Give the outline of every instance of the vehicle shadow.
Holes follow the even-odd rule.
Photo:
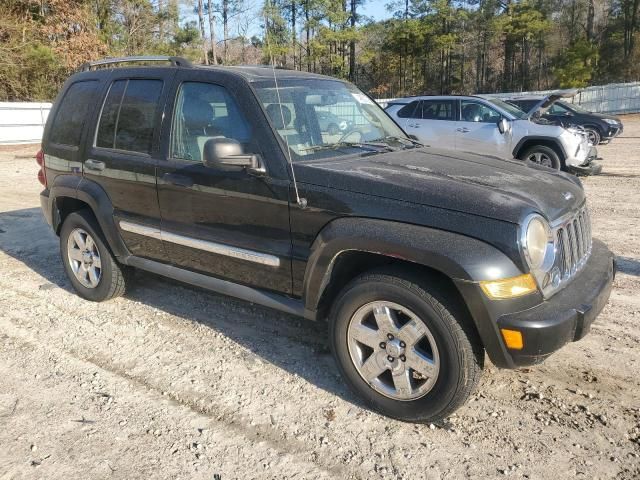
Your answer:
[[[619,272],[635,276],[640,276],[640,260],[635,259],[630,257],[616,256],[617,268]]]
[[[312,322],[270,309],[213,293],[148,273],[137,271],[132,287],[126,295],[127,299],[145,304],[170,314],[200,323],[228,337],[264,360],[302,378],[315,385],[352,403],[364,407],[340,380],[327,344],[328,332],[325,322]],[[58,239],[46,223],[39,208],[26,209],[0,213],[0,250],[22,263],[45,279],[39,289],[48,289],[55,285],[69,292],[74,292],[60,261]]]

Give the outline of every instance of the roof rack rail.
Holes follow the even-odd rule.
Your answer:
[[[106,58],[102,60],[87,62],[83,64],[79,67],[79,71],[90,71],[92,68],[106,65],[133,62],[170,62],[173,67],[192,67],[192,63],[188,60],[182,57],[172,56],[129,56],[131,57],[110,58]]]

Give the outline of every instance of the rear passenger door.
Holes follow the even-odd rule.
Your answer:
[[[157,173],[158,191],[162,220],[162,236],[173,265],[246,285],[287,293],[291,292],[291,244],[289,222],[289,180],[275,176],[273,162],[281,159],[270,157],[261,146],[268,143],[267,135],[274,136],[266,126],[266,120],[252,92],[234,77],[230,78],[212,71],[183,71],[179,73],[175,89],[169,101],[173,106],[172,116],[166,119],[163,136],[167,157],[159,163]],[[240,142],[245,154],[257,154],[261,156],[267,171],[261,176],[244,170],[207,167],[202,163],[204,143],[215,137],[225,137]]]
[[[433,147],[441,149],[454,149],[455,128],[454,107],[454,100],[435,100],[421,100],[412,102],[398,112],[398,116],[402,117],[406,115],[406,120],[401,124],[407,133],[414,135],[422,142]]]
[[[133,255],[168,262],[160,237],[160,214],[157,196],[155,171],[159,153],[158,143],[163,114],[163,106],[171,78],[175,75],[175,69],[146,69],[138,75],[127,74],[117,71],[111,79],[97,120],[94,136],[84,162],[84,177],[99,184],[109,197],[113,207],[114,220],[127,247]]]

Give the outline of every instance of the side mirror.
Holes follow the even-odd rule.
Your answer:
[[[252,154],[244,154],[241,144],[237,140],[224,137],[210,138],[204,145],[203,150],[203,162],[205,166],[228,171],[237,171],[246,170],[256,174],[264,174],[266,171],[258,155]]]
[[[501,134],[505,134],[511,130],[511,125],[509,121],[505,118],[503,117],[497,122],[497,126]]]

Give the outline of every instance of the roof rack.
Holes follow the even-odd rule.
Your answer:
[[[173,67],[193,67],[190,61],[182,57],[172,56],[131,56],[129,57],[111,58],[90,62],[86,62],[79,67],[79,71],[90,71],[92,68],[107,65],[132,62],[170,62]]]

